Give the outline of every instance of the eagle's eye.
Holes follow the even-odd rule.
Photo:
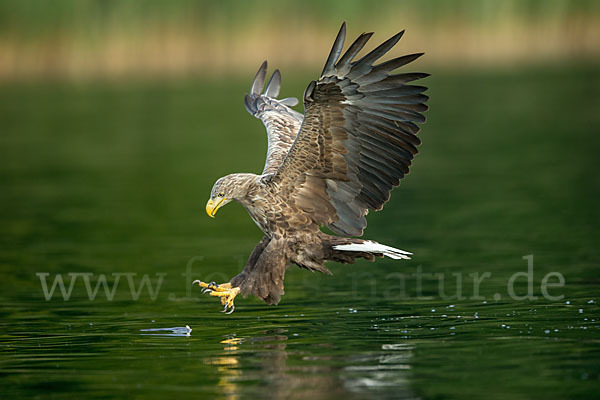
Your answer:
[[[224,197],[224,194],[225,193],[221,192],[220,193],[219,192],[217,196],[220,197]]]

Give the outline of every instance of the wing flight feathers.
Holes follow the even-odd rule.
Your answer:
[[[346,32],[345,22],[340,29],[319,80],[310,83],[304,94],[305,115],[299,132],[273,179],[299,207],[316,222],[327,226],[338,234],[349,236],[361,236],[366,225],[366,215],[369,210],[380,210],[389,199],[391,191],[407,173],[421,141],[417,136],[419,125],[426,120],[422,113],[427,110],[425,86],[408,84],[429,75],[418,72],[392,73],[397,69],[417,59],[423,53],[401,56],[379,64],[373,64],[391,50],[403,35],[404,31],[393,36],[357,61],[353,60],[371,37],[372,33],[362,33],[341,56]]]
[[[259,69],[252,84],[250,94],[246,95],[244,101],[246,109],[249,113],[262,121],[267,130],[268,144],[267,154],[263,174],[274,173],[279,167],[292,144],[299,130],[303,117],[303,115],[290,108],[298,103],[297,98],[285,98],[281,100],[277,99],[281,86],[281,75],[279,70],[275,70],[270,79],[263,94],[262,94],[267,74],[267,63],[265,60]]]

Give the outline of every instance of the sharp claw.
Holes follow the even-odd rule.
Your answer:
[[[222,312],[226,314],[232,314],[235,310],[235,305],[233,304],[233,300],[240,292],[240,288],[232,288],[230,282],[222,286],[212,281],[208,284],[199,280],[194,280],[191,284],[198,284],[201,288],[201,294],[206,294],[207,293],[213,296],[217,296],[221,298],[221,301],[224,306]]]

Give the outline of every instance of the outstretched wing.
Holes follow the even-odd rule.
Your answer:
[[[273,179],[300,208],[316,222],[327,226],[340,235],[361,236],[366,225],[366,215],[369,209],[380,210],[389,199],[391,191],[408,172],[413,158],[421,141],[416,135],[419,130],[417,123],[424,123],[425,117],[420,113],[427,110],[425,87],[407,84],[412,81],[429,76],[423,73],[390,73],[418,58],[423,53],[407,55],[372,65],[397,43],[404,32],[397,34],[357,61],[352,61],[373,33],[364,33],[357,38],[344,55],[340,57],[345,37],[345,22],[337,37],[319,80],[309,84],[304,95],[305,115],[299,134],[281,166]]]
[[[277,99],[281,85],[281,76],[279,70],[275,70],[263,94],[261,94],[265,81],[267,69],[267,64],[265,60],[259,69],[254,79],[250,94],[245,95],[245,106],[248,112],[262,121],[266,128],[268,136],[268,149],[263,174],[273,173],[278,169],[297,136],[302,122],[303,115],[290,108],[299,102],[296,98]]]

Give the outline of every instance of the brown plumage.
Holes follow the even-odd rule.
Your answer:
[[[390,197],[390,192],[408,172],[421,140],[416,136],[425,118],[421,113],[427,109],[425,87],[408,83],[429,75],[422,73],[390,73],[423,54],[412,54],[373,65],[398,42],[404,32],[394,36],[358,60],[354,60],[373,33],[361,34],[341,57],[345,34],[345,22],[338,34],[319,80],[311,82],[304,93],[305,116],[291,109],[298,101],[292,98],[278,100],[281,78],[278,69],[274,72],[263,94],[267,63],[262,64],[254,80],[250,94],[244,99],[247,110],[265,125],[268,135],[268,152],[263,174],[232,174],[219,179],[214,185],[206,211],[212,218],[218,209],[232,200],[238,201],[265,234],[250,256],[244,269],[227,284],[221,285],[196,281],[212,295],[221,297],[226,310],[233,311],[233,300],[238,293],[255,295],[269,304],[277,304],[284,292],[283,284],[286,267],[291,264],[307,269],[331,274],[324,261],[351,263],[360,257],[373,260],[375,256],[389,256],[393,258],[408,258],[409,253],[373,242],[350,237],[362,235],[367,223],[365,218],[369,210],[380,210]],[[331,236],[320,231],[320,226],[326,226],[340,236]]]

